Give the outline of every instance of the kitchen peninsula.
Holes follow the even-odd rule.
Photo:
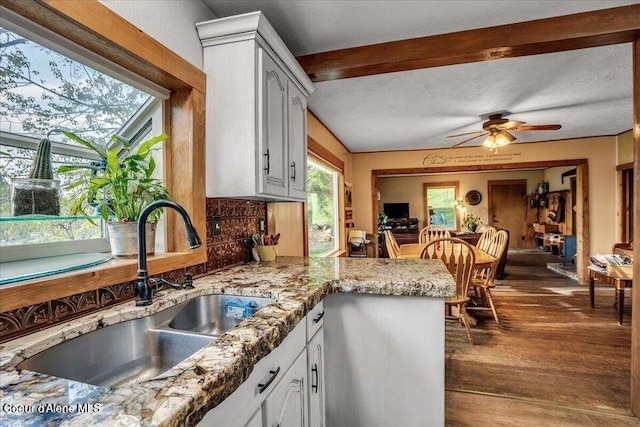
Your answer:
[[[441,261],[372,259],[280,257],[276,262],[246,264],[194,280],[195,289],[187,291],[164,291],[158,294],[152,306],[138,307],[129,302],[5,343],[0,349],[0,423],[4,425],[42,424],[47,425],[86,425],[93,424],[126,425],[194,425],[220,404],[250,378],[255,366],[272,352],[290,341],[307,314],[324,303],[324,331],[327,425],[338,419],[364,425],[384,425],[387,416],[410,421],[420,419],[424,425],[442,425],[444,421],[444,298],[454,293],[454,282]],[[151,315],[199,296],[211,294],[239,295],[270,298],[274,301],[168,371],[154,378],[123,387],[101,387],[16,369],[18,363],[49,347],[118,323]],[[61,405],[51,411],[40,411],[46,404]],[[420,322],[419,329],[407,328]],[[79,353],[68,357],[83,357]]]

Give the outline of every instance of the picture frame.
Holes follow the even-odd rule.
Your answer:
[[[353,204],[352,197],[352,185],[349,183],[345,182],[344,185],[345,189],[344,202],[344,207],[347,208],[352,208]]]

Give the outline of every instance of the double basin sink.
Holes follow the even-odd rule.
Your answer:
[[[201,296],[146,317],[124,322],[96,330],[43,351],[17,365],[17,369],[23,369],[99,386],[125,386],[157,377],[181,362],[272,301],[266,298],[219,295]]]

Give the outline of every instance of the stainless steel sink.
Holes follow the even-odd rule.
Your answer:
[[[124,322],[97,330],[47,349],[18,364],[17,368],[41,373],[99,386],[122,386],[147,380],[156,377],[170,369],[242,321],[245,317],[273,300],[263,298],[254,298],[220,295],[210,295],[198,297],[147,317]],[[243,309],[253,301],[256,310]]]
[[[248,297],[225,295],[205,295],[190,300],[168,325],[171,329],[215,336],[221,335],[238,324],[247,317],[249,317],[261,308],[274,301],[270,298]]]
[[[161,328],[187,304],[184,303],[147,317],[128,321],[97,330],[50,348],[20,363],[16,368],[29,370],[85,383],[102,386],[122,386],[156,377],[179,363],[212,341],[213,337],[183,333],[179,333]]]

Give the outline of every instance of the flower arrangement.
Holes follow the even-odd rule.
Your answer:
[[[464,219],[462,223],[462,227],[466,230],[470,231],[471,232],[475,232],[478,226],[479,226],[483,223],[482,222],[479,216],[476,216],[472,214],[467,214]]]

